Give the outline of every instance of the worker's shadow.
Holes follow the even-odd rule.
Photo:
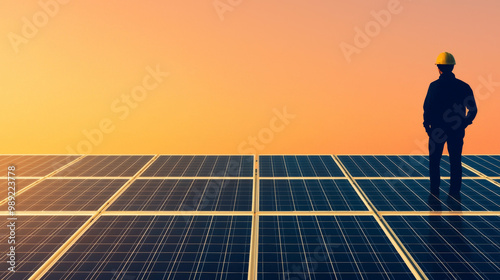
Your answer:
[[[429,210],[431,211],[440,212],[442,211],[442,204],[440,198],[432,194],[429,194],[428,201]]]
[[[428,200],[429,207],[432,212],[429,218],[428,246],[434,254],[441,255],[448,255],[448,261],[452,263],[460,263],[467,262],[467,258],[472,250],[468,241],[463,234],[464,228],[464,221],[463,216],[459,214],[462,210],[461,196],[447,196],[445,205],[447,210],[456,212],[451,215],[442,215],[443,202],[436,196],[430,194]],[[430,271],[444,272],[441,263],[429,255],[429,262],[431,266]],[[462,254],[455,254],[459,252]]]
[[[461,212],[462,210],[461,195],[459,194],[455,196],[452,196],[448,195],[447,198],[446,203],[450,211]]]
[[[447,195],[446,202],[446,209],[445,210],[457,212],[461,212],[462,211],[461,194],[454,196]],[[443,203],[439,197],[432,194],[429,194],[428,198],[428,202],[429,210],[432,211],[437,212],[441,212],[443,209]]]

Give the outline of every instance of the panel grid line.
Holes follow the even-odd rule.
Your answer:
[[[259,209],[259,198],[260,186],[258,178],[259,170],[259,155],[254,155],[252,170],[254,176],[253,179],[253,188],[252,192],[253,196],[252,211],[252,224],[251,231],[250,250],[249,254],[248,275],[248,280],[256,280],[258,276],[258,233],[258,229],[259,217],[257,213]]]
[[[330,246],[325,246],[326,251],[327,253],[328,259],[330,263],[332,270],[334,274],[334,278],[337,279],[337,275],[335,273],[334,261],[333,261],[331,256],[333,252],[329,249]],[[324,244],[328,244],[324,233],[323,234],[323,229],[319,226],[318,228],[321,235],[321,239],[323,243]],[[319,225],[319,222],[317,216],[314,217],[317,224]],[[339,227],[340,229],[340,226]]]
[[[377,211],[382,216],[500,216],[500,211],[464,211],[466,212],[460,211]]]
[[[37,180],[43,178],[42,176],[16,176],[16,179],[33,179]],[[0,176],[0,180],[7,180],[9,177],[4,176]]]
[[[355,180],[401,180],[408,180],[406,179],[419,180],[424,179],[428,180],[431,178],[429,177],[351,177]],[[463,176],[462,179],[477,179],[482,178],[478,176],[476,177]],[[451,178],[448,176],[442,176],[439,178],[447,180]]]
[[[147,180],[145,179],[151,180],[155,179],[168,180],[182,180],[186,179],[197,180],[202,180],[215,179],[213,180],[220,179],[238,179],[242,180],[244,179],[248,180],[252,180],[255,178],[253,177],[231,177],[227,176],[225,177],[221,176],[211,177],[203,176],[195,177],[191,176],[175,177],[176,176],[168,177],[151,177],[141,176],[141,177],[137,179]]]
[[[472,179],[463,179],[463,185],[460,197],[450,197],[446,193],[433,196],[429,191],[428,180],[424,179],[388,179],[380,180],[358,179],[356,182],[370,199],[377,211],[424,211],[430,209],[434,211],[486,211],[500,211],[500,190],[489,181],[484,178],[479,177]],[[449,181],[441,180],[442,185],[447,185]]]
[[[295,176],[291,177],[260,177],[260,179],[265,180],[281,180],[285,179],[290,180],[319,180],[330,179],[337,180],[346,179],[346,177],[337,177],[339,176],[333,177],[323,177],[325,176],[319,177],[311,177],[307,176],[303,177],[298,177]]]
[[[312,215],[319,216],[373,216],[375,213],[368,211],[260,211],[256,212],[250,211],[167,211],[107,211],[101,213],[101,216],[189,216],[252,216],[255,214],[259,216],[308,216]],[[376,211],[380,216],[500,216],[500,211]],[[16,216],[91,216],[98,211],[16,211]],[[9,211],[0,211],[0,215],[6,216],[9,215]]]
[[[464,163],[478,171],[481,170],[480,173],[486,176],[500,176],[500,155],[466,155],[463,159]]]
[[[305,241],[301,231],[299,230],[300,243],[302,248],[302,251],[305,262],[306,269],[309,276],[310,278],[311,274],[309,267],[309,260],[308,260],[306,252],[307,252],[304,243],[305,245]],[[300,230],[301,227],[299,222],[298,219],[296,220],[297,228],[299,228]]]
[[[481,177],[488,180],[489,181],[499,187],[500,187],[500,183],[494,180],[488,176],[482,173],[475,169],[464,163],[462,163],[462,167],[463,166],[468,169],[477,174]]]

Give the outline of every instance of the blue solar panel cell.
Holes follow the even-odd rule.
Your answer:
[[[299,180],[278,180],[264,179],[260,181],[260,210],[263,211],[356,211],[364,211],[368,210],[347,179],[339,179],[333,180],[323,179],[319,180],[315,179]]]
[[[42,177],[48,175],[52,172],[70,163],[80,156],[51,155],[0,155],[0,164],[1,170],[7,170],[7,166],[15,166],[14,174],[18,177]]]
[[[429,195],[428,156],[398,156],[264,155],[258,157],[259,168],[255,170],[255,156],[227,155],[165,155],[157,157],[148,168],[143,168],[152,159],[151,155],[39,156],[0,156],[0,164],[18,163],[16,204],[17,273],[8,274],[5,252],[0,259],[0,279],[28,279],[80,228],[83,234],[72,243],[54,263],[47,264],[50,270],[39,279],[246,279],[341,279],[415,279],[420,267],[429,279],[500,279],[500,155],[464,155],[464,176],[461,195],[457,197],[448,196],[449,180],[442,178],[440,196]],[[415,262],[406,263],[391,242],[396,236]],[[440,172],[443,177],[449,177],[448,157],[444,155]],[[127,186],[106,209],[103,205],[123,186]],[[74,163],[54,176],[44,177],[69,162]],[[7,234],[0,238],[0,249],[7,253]],[[381,228],[380,219],[393,230],[385,231]],[[92,211],[98,217],[90,221],[88,211]],[[55,217],[41,211],[58,211]],[[137,178],[133,178],[142,168],[146,171]],[[40,179],[37,184],[28,189],[22,189]],[[0,185],[7,189],[7,178]]]
[[[352,156],[347,155],[343,156],[338,156],[342,163],[353,177],[428,177],[429,173],[428,169],[429,163],[427,156],[396,156],[382,155],[378,156],[360,155]],[[449,176],[449,171],[450,169],[448,156],[443,156],[441,163],[441,175],[445,177]],[[466,177],[478,177],[478,175],[464,168],[462,173]]]
[[[301,156],[285,155],[281,156],[275,155],[277,156],[259,156],[259,167],[260,177],[344,177],[344,175],[331,156],[322,155],[314,156]]]
[[[252,216],[247,216],[103,216],[67,251],[42,279],[126,279],[125,277],[138,279],[247,279]]]
[[[75,163],[58,172],[53,176],[62,177],[130,177],[135,175],[153,156],[141,155],[111,155],[107,156],[97,155],[89,155]]]
[[[429,182],[427,179],[405,179],[401,180],[397,179],[385,180],[378,179],[374,180],[364,179],[357,179],[356,181],[363,191],[368,197],[378,211],[500,211],[500,188],[492,183],[485,179],[464,179],[462,184],[461,197],[455,198],[448,196],[448,180],[442,180],[440,194],[438,199],[430,195]]]
[[[261,216],[259,226],[259,250],[258,279],[380,279],[414,279],[412,274],[373,217],[364,216]]]
[[[494,216],[385,216],[385,219],[401,241],[422,269],[429,279],[499,279],[500,275],[500,233],[500,216]]]
[[[491,176],[493,177],[500,176],[500,155],[484,155],[476,156],[472,155],[468,155],[463,157],[463,162],[469,166],[482,173],[487,176]]]
[[[15,225],[14,243],[8,244],[9,231],[4,230],[11,221],[7,221],[7,216],[1,216],[1,221],[2,235],[0,238],[0,249],[2,253],[0,256],[0,279],[7,280],[22,280],[29,279],[36,270],[44,264],[59,247],[89,219],[89,216],[16,216]],[[15,273],[6,269],[11,266],[7,261],[11,257],[6,255],[10,252],[10,246],[14,246]]]
[[[27,211],[96,211],[117,191],[128,181],[125,179],[57,179],[49,178],[41,182],[19,195],[18,202],[18,210]]]
[[[144,177],[253,177],[253,156],[213,156],[209,155],[205,156],[188,156],[167,155],[158,157],[151,165],[141,176]]]
[[[114,202],[108,209],[112,211],[252,211],[253,180],[245,179],[213,179],[209,180],[203,179],[182,179],[178,180],[174,179],[154,179],[150,180],[144,179],[138,179],[131,184]]]

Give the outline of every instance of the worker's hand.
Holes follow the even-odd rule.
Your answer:
[[[432,130],[430,126],[425,126],[425,129],[428,136],[430,137],[431,135]]]
[[[464,130],[471,124],[469,123],[468,123],[464,121],[464,123],[463,121],[460,127],[463,131]]]

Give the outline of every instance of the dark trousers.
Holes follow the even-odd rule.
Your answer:
[[[447,143],[448,153],[449,151],[450,167],[450,194],[457,194],[460,192],[462,180],[462,170],[461,159],[463,144],[463,140],[465,132],[464,130],[458,130],[445,132],[444,130],[437,128],[438,132],[432,132],[429,139],[429,163],[430,183],[431,193],[438,193],[440,184],[440,163],[445,143]]]

